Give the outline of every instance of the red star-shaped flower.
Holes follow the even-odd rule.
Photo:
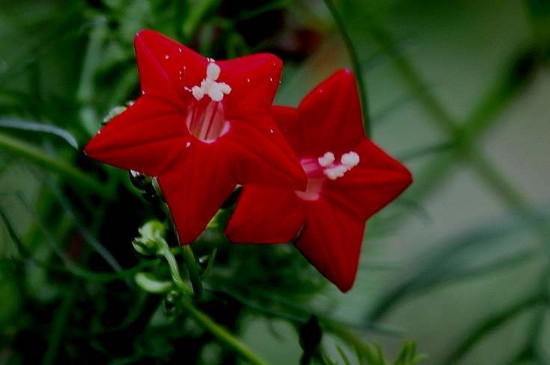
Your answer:
[[[121,168],[134,170],[157,177],[175,223],[182,244],[189,244],[197,238],[236,185],[249,183],[295,187],[306,187],[306,179],[297,159],[279,131],[270,113],[272,101],[278,87],[282,64],[274,55],[258,54],[227,61],[216,61],[202,57],[184,46],[152,30],[143,30],[135,36],[135,45],[142,95],[128,109],[108,123],[85,147],[85,152],[92,158]]]
[[[364,136],[359,101],[353,76],[347,69],[336,73],[317,87],[303,100],[298,109],[283,107],[274,107],[274,112],[279,126],[297,155],[308,178],[307,190],[303,191],[282,187],[245,186],[226,230],[227,235],[233,242],[248,243],[274,243],[295,241],[296,246],[313,265],[342,291],[348,291],[355,280],[366,219],[371,216],[398,196],[411,182],[411,175],[407,169]]]

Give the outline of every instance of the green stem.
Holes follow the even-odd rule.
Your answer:
[[[195,258],[194,254],[190,245],[182,245],[182,251],[184,259],[189,276],[193,289],[195,299],[199,299],[202,294],[202,283],[197,262]]]
[[[179,272],[177,261],[171,251],[169,246],[165,240],[163,238],[158,242],[161,244],[161,248],[160,252],[165,259],[169,266],[170,271],[173,283],[175,284],[178,289],[186,295],[192,295],[193,293],[187,285],[183,281]]]
[[[69,323],[68,319],[74,306],[74,303],[76,299],[76,292],[82,283],[75,279],[74,279],[70,288],[56,314],[52,324],[52,329],[48,336],[49,342],[47,350],[41,363],[43,365],[47,365],[54,364],[57,357],[60,343],[68,323]]]
[[[350,59],[355,76],[356,74],[357,85],[362,107],[363,123],[364,129],[367,136],[371,136],[371,125],[369,114],[367,91],[365,84],[357,51],[346,28],[344,20],[339,13],[334,3],[330,0],[323,0],[326,6],[330,12],[344,40]]]
[[[58,174],[71,182],[81,188],[92,191],[104,197],[109,197],[109,193],[105,186],[82,172],[63,162],[45,153],[41,150],[27,143],[7,135],[0,133],[0,149],[7,151],[17,156],[22,157],[50,171]]]
[[[267,365],[267,363],[260,358],[248,348],[245,344],[235,337],[227,330],[215,322],[207,315],[194,306],[187,297],[183,297],[182,304],[189,315],[201,326],[215,337],[219,341],[239,354],[244,359],[248,360],[249,363],[259,365]]]

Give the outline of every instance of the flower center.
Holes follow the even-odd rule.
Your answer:
[[[222,102],[216,102],[212,100],[203,99],[195,102],[190,106],[187,113],[186,124],[191,134],[200,140],[207,143],[211,143],[224,134],[229,130],[229,122],[225,120],[224,114],[224,110]]]
[[[209,143],[214,141],[229,130],[229,122],[225,120],[224,114],[223,101],[224,95],[231,93],[231,87],[225,83],[217,81],[221,72],[220,67],[211,59],[206,69],[206,76],[199,85],[186,90],[191,92],[195,100],[187,110],[186,124],[191,134],[201,141]],[[204,98],[205,94],[209,98]]]
[[[312,201],[317,200],[320,196],[322,188],[326,179],[333,180],[343,177],[345,173],[346,173],[359,164],[360,158],[356,152],[352,151],[343,154],[340,159],[340,162],[337,162],[333,153],[329,151],[322,156],[317,158],[302,158],[300,162],[305,173],[308,179],[307,187],[305,191],[295,191],[296,195],[303,200]]]

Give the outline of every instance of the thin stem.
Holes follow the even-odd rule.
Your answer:
[[[326,6],[330,12],[343,38],[348,51],[353,70],[356,77],[358,90],[362,106],[363,124],[366,135],[369,137],[371,136],[371,129],[368,103],[367,90],[365,84],[357,51],[346,28],[344,20],[339,13],[332,0],[323,0]]]
[[[249,363],[259,365],[267,365],[267,363],[260,358],[247,347],[244,343],[234,336],[227,330],[215,322],[207,315],[194,306],[187,297],[183,297],[181,303],[189,315],[203,328],[212,334],[219,341],[239,354],[244,359],[248,360]]]
[[[69,322],[68,319],[74,306],[74,303],[76,299],[76,292],[82,283],[78,279],[73,279],[70,289],[67,293],[53,320],[51,332],[48,335],[49,343],[47,350],[41,363],[43,365],[47,365],[54,364],[57,356],[62,337]]]
[[[71,166],[46,154],[41,150],[27,143],[4,134],[0,134],[0,149],[10,152],[17,156],[22,157],[50,171],[58,174],[77,186],[94,192],[104,197],[109,197],[109,193],[105,186],[92,178]]]
[[[202,283],[197,262],[195,258],[194,254],[190,245],[182,245],[182,251],[186,266],[193,289],[195,299],[199,299],[201,296],[203,291],[202,288]]]

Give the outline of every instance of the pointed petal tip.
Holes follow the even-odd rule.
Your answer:
[[[322,274],[330,281],[343,293],[350,291],[354,284],[356,277],[358,266],[358,261],[357,264],[344,267],[339,267],[337,271],[328,271]]]
[[[401,188],[402,191],[408,188],[413,182],[413,176],[411,172],[407,167],[396,160],[399,165],[398,176],[398,181],[397,182]]]
[[[343,69],[338,70],[335,72],[333,74],[334,77],[349,78],[355,78],[353,71],[347,68],[343,68]]]
[[[346,293],[351,290],[354,284],[356,277],[357,267],[353,267],[343,269],[339,272],[334,275],[326,275],[327,279],[333,283],[342,293]]]
[[[97,153],[98,148],[97,135],[90,139],[84,147],[83,149],[83,153],[87,156],[94,159]]]
[[[139,31],[135,34],[134,41],[136,41],[139,39],[141,39],[153,36],[160,36],[165,37],[161,34],[151,29],[143,29]]]
[[[334,283],[341,292],[345,294],[346,293],[350,291],[353,286],[354,282],[354,277],[352,280],[348,280],[334,281]]]

